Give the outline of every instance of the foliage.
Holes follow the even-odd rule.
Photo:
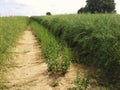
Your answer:
[[[86,0],[87,4],[83,9],[82,7],[79,11],[79,13],[84,12],[97,13],[111,13],[115,12],[115,5],[114,0],[87,0],[87,2]]]
[[[51,15],[51,12],[47,12],[46,15]]]
[[[53,82],[52,82],[51,86],[54,87],[58,86],[60,84],[56,81],[55,81]]]
[[[79,9],[77,13],[79,14],[86,13],[87,13],[87,8],[82,7],[82,8]]]
[[[89,14],[84,14],[80,15],[62,15],[42,17],[33,17],[31,18],[37,21],[46,27],[47,27],[50,32],[52,32],[55,36],[63,41],[65,41],[73,51],[75,56],[79,57],[79,59],[75,59],[73,60],[77,60],[78,63],[83,63],[87,65],[92,65],[95,67],[100,68],[105,71],[106,79],[110,82],[114,83],[114,84],[118,82],[120,78],[120,36],[120,29],[119,31],[120,25],[120,17],[119,15],[109,14],[97,14],[93,15]]]
[[[61,74],[65,74],[67,71],[70,65],[71,57],[70,59],[71,54],[70,56],[70,52],[69,50],[66,46],[62,47],[61,44],[60,45],[52,34],[48,32],[49,31],[37,23],[33,21],[31,22],[31,26],[33,30],[33,31],[37,38],[41,46],[42,50],[43,57],[45,58],[48,65],[48,71],[52,72],[53,73]]]
[[[75,81],[74,79],[74,84],[77,86],[81,85],[80,79],[81,80],[79,73],[80,72],[77,72],[76,77]]]
[[[82,90],[80,89],[83,88],[83,90],[87,90],[89,82],[89,81],[86,77],[82,78],[80,78],[80,76],[79,72],[77,72],[75,81],[74,82],[75,85],[77,86],[78,90]]]
[[[19,35],[21,35],[25,29],[27,25],[27,18],[25,17],[1,17],[0,20],[0,65],[2,65],[6,59],[8,59],[9,54],[8,50],[9,51],[11,47],[13,47],[18,39]]]

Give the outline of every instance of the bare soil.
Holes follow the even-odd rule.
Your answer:
[[[65,76],[55,76],[50,74],[47,70],[47,65],[42,58],[41,53],[40,47],[39,46],[35,37],[32,33],[29,27],[28,30],[26,30],[18,42],[18,43],[14,49],[13,51],[14,55],[14,60],[16,64],[17,65],[13,68],[9,68],[6,76],[6,80],[5,83],[8,88],[8,90],[67,90],[69,88],[75,87],[73,83],[76,77],[76,71],[80,70],[80,75],[82,76],[88,71],[84,66],[80,65],[79,66],[74,64],[74,65],[72,64],[68,72]],[[57,87],[52,87],[55,85],[51,85],[55,82],[56,82],[59,84],[55,86]],[[89,89],[92,90],[98,90],[96,89]]]

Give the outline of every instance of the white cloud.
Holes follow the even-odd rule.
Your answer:
[[[0,15],[2,16],[15,15],[26,15],[26,13],[25,12],[30,10],[27,10],[27,9],[26,5],[20,4],[15,2],[15,0],[3,0],[1,1],[0,2]]]
[[[63,13],[61,14],[66,13],[76,13],[79,8],[85,6],[85,2],[86,4],[85,0],[75,0],[77,1],[73,0],[35,0],[37,1],[33,0],[16,0],[17,3],[19,3],[27,5],[31,10],[34,14],[44,14],[48,11],[49,11],[54,14],[55,14],[59,13],[57,14]]]
[[[53,14],[56,14],[77,13],[78,9],[85,6],[86,4],[86,0],[0,0],[0,11],[1,11],[0,14],[3,13],[1,14],[5,14],[8,13],[12,11],[15,15],[30,15],[28,16],[33,15],[45,15],[47,11],[49,11]],[[115,0],[116,5],[116,9],[119,14],[120,12],[120,0]],[[2,8],[2,12],[1,9],[1,7]]]
[[[117,13],[119,13],[120,15],[120,0],[115,0]]]

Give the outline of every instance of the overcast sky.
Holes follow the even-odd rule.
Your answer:
[[[77,13],[78,9],[85,6],[86,4],[86,0],[0,0],[0,16],[16,15],[24,15],[28,16],[37,15],[45,15],[47,11],[48,12],[51,12],[53,14],[64,14]],[[117,13],[119,13],[120,15],[120,0],[115,0]]]

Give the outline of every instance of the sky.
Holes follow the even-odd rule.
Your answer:
[[[37,15],[45,15],[47,11],[48,12],[51,12],[53,14],[70,14],[77,13],[78,9],[80,9],[80,8],[85,6],[86,4],[86,0],[0,0],[0,16],[18,15],[30,16]],[[115,0],[117,13],[120,14],[120,0]]]

